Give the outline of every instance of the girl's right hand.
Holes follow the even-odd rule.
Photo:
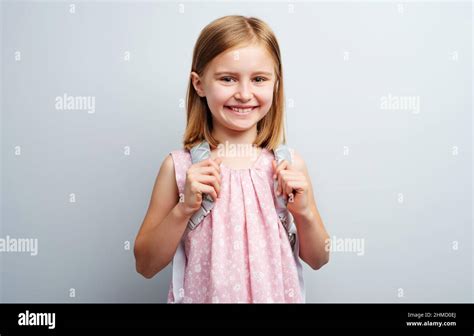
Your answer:
[[[186,174],[186,178],[184,190],[184,199],[181,199],[183,212],[187,215],[192,215],[200,208],[203,198],[202,194],[209,194],[214,201],[216,201],[220,192],[220,186],[221,182],[220,171],[221,158],[217,158],[214,160],[210,158],[195,164],[191,165]]]

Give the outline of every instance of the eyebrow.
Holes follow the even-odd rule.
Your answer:
[[[233,75],[238,75],[238,73],[229,71],[220,71],[215,73],[215,76],[226,74]],[[270,77],[273,75],[272,73],[263,71],[257,71],[253,73],[253,75],[257,74],[261,74],[266,75]]]

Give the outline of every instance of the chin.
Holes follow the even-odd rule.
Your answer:
[[[255,123],[252,124],[247,126],[239,127],[238,125],[230,124],[226,124],[226,127],[234,131],[246,131],[252,128],[257,124]]]

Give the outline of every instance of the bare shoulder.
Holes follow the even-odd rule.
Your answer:
[[[178,189],[175,178],[175,171],[174,162],[171,154],[168,154],[163,160],[156,178],[152,193],[151,202],[150,206],[163,206],[169,199],[173,199],[175,197],[161,197],[164,195],[178,195]],[[171,203],[166,205],[170,205]]]
[[[168,154],[164,159],[161,165],[160,170],[160,171],[162,170],[166,175],[170,175],[174,174],[174,164],[173,159],[171,154]]]
[[[155,227],[156,223],[160,223],[176,204],[178,201],[178,188],[174,176],[174,163],[171,154],[168,154],[163,160],[158,173],[153,187],[149,204],[145,217],[138,233],[137,238]]]

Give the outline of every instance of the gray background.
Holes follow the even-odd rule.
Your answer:
[[[165,302],[171,274],[169,266],[150,281],[134,272],[133,241],[147,209],[153,184],[163,159],[169,151],[179,148],[185,125],[184,99],[194,43],[202,27],[219,16],[234,14],[260,17],[270,24],[279,39],[283,60],[287,105],[287,133],[290,146],[300,152],[309,168],[318,208],[331,237],[364,239],[366,253],[361,257],[350,251],[332,253],[330,263],[317,272],[305,266],[308,302],[473,302],[472,160],[472,3],[405,2],[402,6],[391,2],[294,2],[293,11],[287,2],[77,2],[74,15],[67,2],[3,2],[1,6],[1,112],[2,208],[0,237],[38,238],[40,254],[0,253],[0,302]],[[55,110],[55,97],[64,95],[96,97],[96,112]],[[420,112],[381,109],[381,97],[389,95],[420,97]],[[21,146],[22,156],[14,155],[15,146]],[[75,193],[76,203],[69,203],[69,194]],[[15,51],[21,51],[21,61],[15,61]],[[124,60],[124,52],[130,51],[130,61]],[[124,155],[125,146],[130,146],[130,155]],[[75,297],[70,297],[70,288],[75,288]]]

